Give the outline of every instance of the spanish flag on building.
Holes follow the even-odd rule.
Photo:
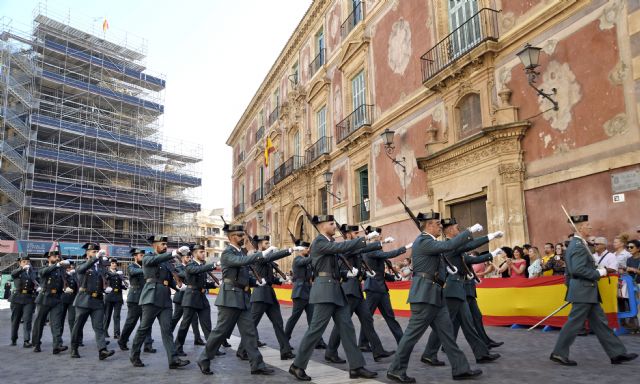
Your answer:
[[[104,32],[106,32],[109,28],[109,24],[106,18],[104,18],[104,20],[102,24],[103,33]]]
[[[269,155],[277,149],[274,147],[270,137],[267,137],[265,146],[264,155],[265,167],[269,167]]]

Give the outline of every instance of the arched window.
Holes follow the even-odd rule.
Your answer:
[[[457,109],[458,120],[460,135],[462,137],[466,137],[478,131],[482,128],[482,119],[480,95],[476,93],[470,93],[462,98],[458,104]]]

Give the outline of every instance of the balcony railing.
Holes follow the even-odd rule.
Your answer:
[[[254,205],[258,202],[264,199],[264,189],[261,187],[254,191],[251,195],[251,204]]]
[[[273,125],[278,119],[280,115],[280,107],[278,104],[269,115],[268,118],[268,122],[269,126]]]
[[[373,110],[373,105],[362,104],[343,120],[336,125],[336,134],[338,143],[345,139],[354,132],[364,126],[369,126],[372,124]]]
[[[264,126],[262,126],[256,131],[255,138],[255,142],[258,143],[259,143],[262,138],[263,138],[265,129]]]
[[[266,196],[273,190],[274,186],[274,178],[271,178],[266,181],[265,180],[264,189],[264,196]]]
[[[367,197],[366,202],[353,206],[354,222],[356,223],[360,223],[368,221],[370,218],[369,204],[370,204],[368,199]]]
[[[244,151],[242,151],[238,153],[237,158],[237,164],[239,164],[243,162],[245,158],[245,154]]]
[[[239,204],[234,207],[233,213],[234,211],[234,216],[238,216],[244,213],[245,211],[245,206],[244,202]]]
[[[331,150],[331,137],[324,136],[317,141],[310,147],[306,150],[305,155],[305,159],[307,164],[309,164],[317,159],[323,155],[330,154]]]
[[[318,54],[309,65],[309,70],[311,78],[325,63],[325,50],[323,47]]]
[[[293,156],[288,159],[274,171],[274,177],[273,175],[274,185],[277,184],[293,173],[304,165],[304,156]]]
[[[341,29],[341,35],[342,39],[345,39],[358,23],[364,19],[364,5],[362,1],[359,1],[355,6],[353,10],[342,24]]]
[[[421,57],[423,83],[430,79],[464,55],[485,41],[497,41],[499,37],[498,19],[497,16],[499,11],[488,8],[483,8],[454,30],[446,37],[438,43]]]

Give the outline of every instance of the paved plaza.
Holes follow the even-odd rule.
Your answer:
[[[112,338],[110,348],[116,349],[116,354],[102,362],[98,360],[90,322],[85,327],[85,347],[80,349],[81,359],[70,359],[68,351],[56,356],[52,355],[50,329],[44,329],[43,352],[38,354],[29,349],[23,349],[21,337],[17,347],[10,347],[10,311],[3,299],[0,308],[0,328],[2,332],[0,347],[0,384],[53,383],[99,383],[106,382],[129,383],[248,383],[252,381],[263,383],[296,383],[295,379],[286,372],[292,360],[281,361],[272,327],[265,315],[259,326],[260,338],[269,345],[260,349],[267,364],[277,369],[274,376],[251,376],[248,363],[235,358],[235,349],[239,342],[239,335],[236,330],[231,340],[232,348],[227,350],[227,355],[212,361],[213,376],[202,376],[194,362],[203,347],[193,346],[193,335],[189,333],[184,349],[193,363],[183,370],[169,370],[158,326],[154,326],[153,335],[158,354],[142,353],[142,360],[147,366],[143,368],[133,368],[128,359],[128,353],[119,350]],[[493,351],[503,354],[498,362],[478,366],[485,372],[475,383],[534,383],[543,384],[636,382],[640,365],[638,361],[613,367],[594,336],[579,337],[573,347],[571,358],[577,360],[578,367],[563,367],[551,362],[548,358],[558,333],[537,331],[515,330],[505,327],[487,327],[490,337],[506,342],[504,346]],[[370,353],[365,353],[368,368],[379,373],[377,380],[348,380],[347,365],[328,364],[324,360],[324,351],[316,350],[307,371],[315,383],[337,384],[342,383],[377,382],[390,383],[384,374],[392,358],[375,363]],[[417,378],[419,383],[452,383],[450,366],[435,368],[424,365],[419,360],[427,339],[426,334],[413,351],[408,374]],[[396,344],[383,319],[376,314],[375,325],[386,349],[396,349]],[[621,337],[630,352],[640,352],[640,335]],[[292,344],[296,349],[307,327],[304,315],[293,334]],[[467,357],[473,359],[468,345],[461,334],[458,340]],[[290,306],[282,306],[285,321],[290,315]],[[69,331],[65,328],[64,339],[65,345],[69,345]],[[406,327],[408,318],[398,318],[402,328]],[[329,338],[332,322],[325,332],[325,342]],[[354,325],[359,328],[359,321],[354,317]],[[126,305],[122,315],[123,322],[126,315]],[[214,322],[216,307],[212,305]],[[447,361],[443,352],[439,357]],[[345,357],[341,347],[340,356]]]

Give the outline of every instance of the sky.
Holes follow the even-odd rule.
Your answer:
[[[10,20],[14,28],[31,30],[34,9],[41,7],[53,18],[70,17],[72,26],[102,35],[102,19],[107,18],[109,27],[104,36],[117,42],[126,34],[129,41],[140,41],[144,38],[147,43],[147,56],[145,63],[151,73],[160,73],[166,75],[165,112],[163,119],[163,133],[174,143],[203,144],[203,161],[200,166],[203,187],[195,192],[204,209],[224,207],[227,214],[231,213],[231,195],[232,151],[225,142],[279,54],[311,3],[311,0],[92,0],[0,0],[0,26]]]

